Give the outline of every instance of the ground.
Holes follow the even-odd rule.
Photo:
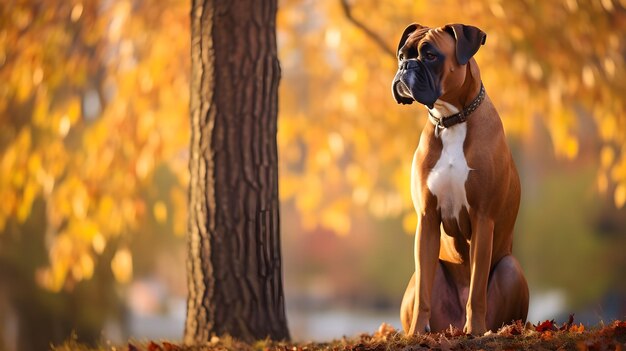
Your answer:
[[[418,336],[408,337],[385,323],[373,335],[363,334],[359,337],[351,339],[346,338],[327,343],[315,343],[297,344],[265,340],[250,344],[244,343],[229,337],[213,337],[211,341],[203,345],[187,346],[161,341],[136,342],[132,341],[123,346],[103,346],[93,349],[80,344],[73,338],[58,346],[52,348],[56,351],[126,350],[131,351],[218,351],[312,351],[317,350],[374,351],[397,350],[407,351],[430,350],[450,351],[455,350],[612,350],[622,350],[626,348],[626,321],[618,321],[588,329],[581,324],[575,324],[572,315],[568,322],[560,326],[551,321],[546,321],[537,325],[517,323],[505,326],[497,332],[480,337],[465,336],[460,330],[450,329],[443,333],[434,333]]]

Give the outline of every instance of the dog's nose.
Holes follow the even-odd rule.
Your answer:
[[[407,59],[409,60],[404,60],[401,64],[400,68],[403,70],[416,69],[419,67],[418,61],[415,59]]]

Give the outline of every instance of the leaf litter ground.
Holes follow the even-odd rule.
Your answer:
[[[603,325],[590,329],[585,328],[582,324],[575,324],[572,315],[564,325],[556,325],[553,319],[534,325],[529,323],[524,324],[520,321],[503,327],[495,333],[489,333],[481,337],[466,336],[459,329],[451,328],[443,332],[408,337],[384,322],[374,334],[363,334],[355,338],[346,338],[325,343],[293,343],[264,340],[251,344],[245,343],[227,336],[222,338],[214,337],[208,343],[191,346],[161,341],[136,342],[132,341],[122,347],[104,346],[93,349],[80,344],[73,338],[58,346],[52,348],[56,351],[76,350],[81,351],[103,350],[128,351],[278,351],[308,351],[321,350],[344,351],[377,351],[396,350],[409,351],[438,350],[442,351],[471,350],[576,350],[584,351],[626,350],[626,321],[615,321],[608,325]]]

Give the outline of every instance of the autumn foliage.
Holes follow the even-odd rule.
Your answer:
[[[168,216],[177,218],[179,235],[184,233],[185,187],[172,187],[167,199],[145,200],[145,187],[153,181],[155,167],[169,167],[178,177],[181,185],[186,183],[186,158],[180,156],[188,142],[188,62],[189,40],[188,11],[182,2],[164,1],[155,6],[147,3],[84,1],[11,1],[0,6],[0,157],[0,232],[13,232],[30,217],[34,202],[41,201],[45,204],[45,232],[50,265],[40,267],[35,278],[41,286],[57,292],[73,282],[91,278],[94,273],[94,257],[100,255],[112,240],[133,232],[148,216],[164,223]],[[132,258],[127,245],[119,245],[111,261],[111,270],[118,282],[129,282],[132,276]]]
[[[626,134],[622,132],[626,126],[626,103],[621,92],[626,91],[624,62],[626,19],[625,4],[614,1],[517,1],[512,3],[495,1],[392,1],[330,1],[308,2],[286,0],[279,12],[279,33],[282,37],[281,60],[284,70],[281,98],[279,141],[281,156],[281,195],[285,200],[292,199],[302,216],[305,228],[325,227],[346,235],[351,229],[351,212],[366,210],[376,218],[403,217],[405,231],[415,231],[415,221],[410,198],[410,165],[425,118],[423,107],[415,105],[398,107],[391,101],[390,82],[398,64],[392,55],[403,27],[413,22],[433,27],[456,22],[476,25],[487,33],[486,43],[476,55],[487,92],[501,115],[508,137],[532,140],[538,128],[550,134],[554,153],[560,158],[573,159],[581,152],[580,139],[588,136],[597,140],[595,153],[600,159],[596,189],[613,198],[616,206],[621,207],[626,203]],[[340,3],[347,3],[358,23],[348,20]],[[358,24],[363,25],[386,43],[385,48]]]
[[[598,140],[597,189],[611,197],[619,208],[626,204],[626,103],[622,97],[626,87],[624,55],[626,48],[626,14],[623,1],[520,1],[508,4],[488,0],[427,2],[406,0],[387,2],[367,0],[358,2],[281,0],[277,24],[282,73],[279,125],[280,194],[283,201],[294,201],[305,229],[328,228],[341,235],[351,232],[353,212],[368,212],[378,218],[403,217],[406,232],[412,232],[415,221],[409,191],[410,162],[422,121],[419,107],[398,108],[392,101],[388,87],[397,63],[391,53],[404,26],[415,21],[431,26],[452,22],[473,23],[488,33],[487,42],[477,56],[488,93],[500,111],[509,136],[528,137],[537,123],[544,125],[552,138],[554,152],[563,158],[577,157],[581,135],[591,135]],[[94,275],[94,258],[119,237],[135,232],[147,219],[173,223],[173,232],[183,234],[185,229],[187,171],[189,74],[189,3],[182,1],[38,1],[18,0],[0,6],[0,232],[13,231],[27,220],[36,201],[44,202],[49,263],[35,274],[40,285],[54,291]],[[127,283],[132,275],[132,256],[123,239],[110,263],[115,279]],[[178,180],[163,196],[148,199],[145,194],[159,169],[168,169]],[[345,15],[346,4],[352,18],[367,26],[369,33]],[[583,116],[593,122],[591,130],[580,125]]]

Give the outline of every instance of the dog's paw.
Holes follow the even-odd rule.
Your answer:
[[[470,324],[466,324],[463,329],[463,332],[467,335],[477,336],[481,336],[485,335],[488,331],[485,327],[479,327],[473,326]]]

